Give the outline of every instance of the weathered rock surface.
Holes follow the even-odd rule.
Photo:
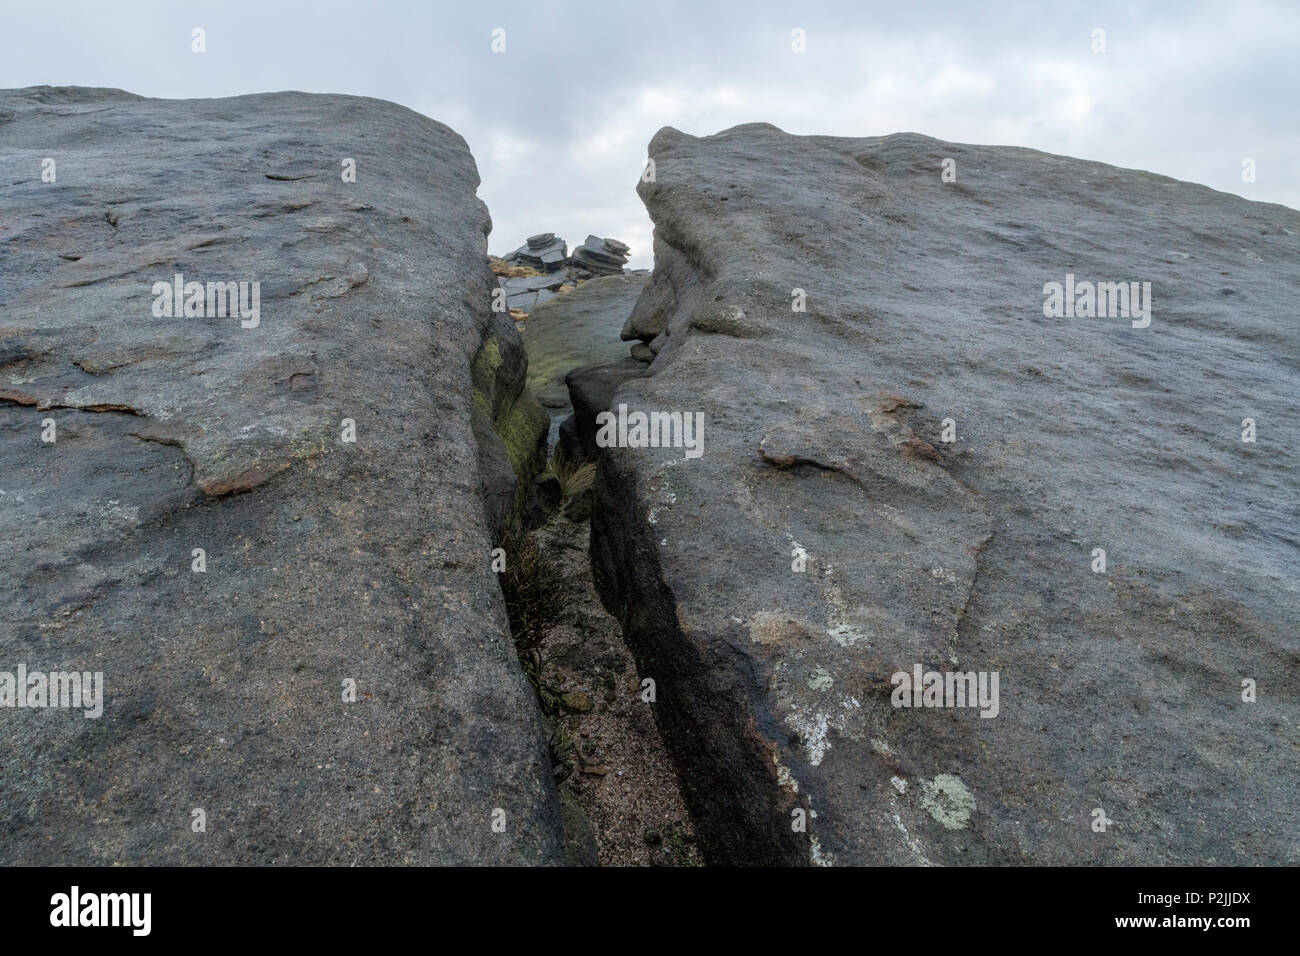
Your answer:
[[[620,387],[629,380],[643,376],[647,373],[646,365],[638,360],[628,357],[617,362],[574,369],[566,377],[573,413],[561,429],[561,441],[566,455],[572,462],[585,462],[598,458],[596,417],[602,412],[609,410],[614,397]]]
[[[485,265],[487,211],[475,196],[478,174],[464,141],[447,127],[392,104],[361,98],[290,93],[199,101],[151,101],[118,91],[41,88],[0,93],[0,606],[0,669],[103,671],[104,715],[0,708],[0,863],[560,863],[559,811],[535,699],[518,666],[489,552],[494,522],[512,505],[516,470],[533,468],[546,417],[521,390],[525,363],[514,325],[488,308],[494,282]],[[155,317],[153,284],[179,273],[193,281],[260,281],[260,319]],[[41,182],[42,158],[56,160],[56,182]],[[341,181],[342,159],[356,159],[356,182]],[[55,420],[57,441],[42,443],[42,420]],[[344,418],[355,422],[356,443],[341,443]],[[191,571],[196,548],[206,550],[206,573]],[[346,681],[356,681],[356,703],[342,702]],[[206,833],[191,829],[197,809],[206,813]]]
[[[542,471],[546,460],[549,415],[526,385],[528,362],[525,349],[513,322],[507,315],[493,312],[486,335],[472,365],[473,426],[477,444],[482,500],[490,529],[496,537],[511,522],[520,518],[531,503],[530,481]]]
[[[545,406],[564,407],[569,404],[564,376],[577,367],[618,361],[627,354],[627,347],[620,339],[620,331],[649,280],[643,275],[601,277],[582,283],[573,291],[557,298],[532,312],[521,334],[528,354],[528,387]]]
[[[756,124],[697,139],[666,128],[649,145],[659,180],[639,187],[655,224],[655,277],[625,329],[625,338],[661,342],[649,375],[623,383],[611,405],[705,414],[704,455],[686,461],[680,448],[605,448],[593,512],[593,559],[601,593],[658,689],[657,715],[680,764],[699,835],[712,861],[929,864],[1295,864],[1300,858],[1296,785],[1300,528],[1296,479],[1300,438],[1300,347],[1294,301],[1300,288],[1300,213],[1149,174],[1018,149],[963,146],[909,134],[858,140],[793,136]],[[1122,318],[1044,318],[1045,283],[1078,280],[1152,283],[1150,327]],[[923,670],[999,673],[997,717],[969,708],[894,708],[892,674]],[[957,182],[941,181],[943,159],[955,158]],[[1243,702],[1243,680],[1258,682],[1258,701]],[[1259,427],[1255,444],[1240,438],[1246,417]],[[1107,553],[1105,573],[1093,571],[1096,547]],[[956,442],[943,441],[944,419],[954,422]]]

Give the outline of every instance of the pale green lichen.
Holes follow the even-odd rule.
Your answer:
[[[538,391],[552,387],[563,387],[565,375],[570,371],[590,363],[587,354],[579,350],[568,352],[539,354],[535,351],[530,351],[527,379],[527,385],[530,390]]]
[[[835,866],[835,857],[822,849],[820,842],[814,835],[810,839],[810,857],[812,864],[821,867],[831,867]]]
[[[512,468],[521,481],[521,487],[538,472],[538,446],[549,427],[549,417],[543,408],[529,392],[524,392],[516,399],[508,403],[506,407],[493,422],[494,430],[503,442]]]
[[[938,774],[931,781],[921,780],[923,794],[921,800],[922,807],[941,825],[949,829],[961,829],[967,827],[976,805],[974,796],[959,777],[953,774]]]

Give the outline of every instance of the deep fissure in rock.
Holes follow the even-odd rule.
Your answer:
[[[499,414],[492,416],[492,429],[502,444],[518,446],[508,457],[518,480],[509,508],[501,501],[489,514],[497,517],[498,577],[521,668],[534,689],[546,723],[548,750],[560,799],[562,826],[569,863],[584,865],[700,865],[702,858],[674,765],[659,734],[652,697],[624,640],[621,625],[602,605],[595,589],[589,552],[593,484],[597,467],[575,442],[572,427],[565,441],[555,427],[568,403],[566,375],[595,348],[625,350],[616,336],[633,300],[646,283],[641,276],[597,279],[554,302],[532,327],[524,326],[529,388],[521,388],[513,404],[521,408],[536,406],[533,387],[551,415],[529,413],[526,425],[501,432]],[[510,349],[476,360],[476,380],[487,380],[490,366],[519,378]],[[529,335],[553,318],[548,334]],[[549,439],[560,439],[548,457]]]
[[[506,558],[499,579],[521,665],[536,693],[547,724],[549,752],[560,797],[563,829],[569,861],[581,865],[698,865],[702,859],[672,762],[664,746],[643,683],[618,623],[601,605],[594,587],[588,550],[594,463],[573,466],[559,452],[534,485],[532,514],[510,523],[498,540]]]

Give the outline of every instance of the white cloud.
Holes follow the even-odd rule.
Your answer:
[[[352,93],[394,100],[432,116],[462,133],[474,151],[494,224],[491,248],[505,252],[531,233],[554,230],[574,244],[592,232],[632,243],[634,265],[649,265],[649,222],[634,189],[650,137],[665,124],[702,136],[744,122],[767,121],[793,133],[861,136],[911,130],[954,141],[1026,146],[1160,172],[1260,199],[1300,206],[1300,125],[1295,122],[1300,10],[1292,3],[1243,0],[1227,6],[1190,3],[1150,8],[1116,0],[1052,3],[1006,0],[992,8],[952,5],[938,13],[914,5],[841,0],[792,7],[783,0],[752,0],[744,6],[683,0],[592,7],[577,0],[513,6],[506,10],[399,0],[360,8],[345,0],[315,0],[310,6],[233,0],[201,8],[210,53],[196,58],[188,49],[193,16],[163,0],[114,5],[92,0],[8,0],[0,40],[0,87],[71,83],[119,87],[150,96],[219,96],[283,89]],[[510,52],[491,54],[490,31],[505,16]],[[1240,183],[1240,160],[1248,155],[1258,161],[1258,182]],[[807,29],[808,52],[791,52],[790,29]],[[1107,53],[1090,52],[1093,27],[1107,30]]]

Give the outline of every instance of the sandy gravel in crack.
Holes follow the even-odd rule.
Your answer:
[[[592,584],[588,553],[589,522],[573,520],[560,511],[545,525],[533,532],[543,553],[560,571],[566,600],[560,623],[549,631],[540,646],[542,703],[549,716],[551,751],[560,788],[572,795],[594,829],[599,865],[607,866],[698,865],[702,862],[674,768],[662,742],[650,703],[644,701],[634,659],[622,641],[621,627],[602,607]]]

